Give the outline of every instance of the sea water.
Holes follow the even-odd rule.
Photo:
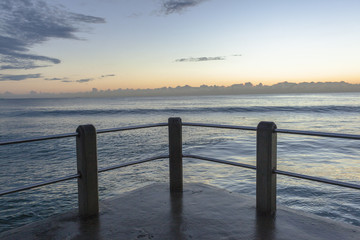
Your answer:
[[[278,128],[356,134],[360,134],[360,93],[338,93],[334,94],[302,94],[215,96],[99,98],[43,99],[0,99],[0,141],[65,133],[73,133],[80,124],[92,124],[98,129],[103,129],[152,123],[167,122],[168,117],[181,117],[183,122],[209,123],[248,126],[256,127],[260,121],[274,121]],[[278,169],[353,183],[360,184],[360,141],[284,134],[278,134]],[[76,158],[75,137],[38,142],[0,146],[0,191],[76,173]],[[360,191],[278,175],[277,202],[282,205],[355,225],[360,226]],[[56,214],[62,213],[77,206],[77,180],[68,181],[0,197],[0,232]],[[193,154],[255,165],[256,159],[256,139],[255,132],[236,130],[191,127],[183,126],[183,150],[185,154]],[[168,153],[167,127],[162,127],[97,135],[99,168]],[[202,182],[235,192],[255,196],[255,171],[192,159],[184,159],[184,182]],[[152,162],[99,174],[100,200],[149,184],[159,182],[168,182],[168,168],[167,159]]]

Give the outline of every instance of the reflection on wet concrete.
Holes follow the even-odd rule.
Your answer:
[[[274,216],[266,216],[257,214],[256,216],[255,227],[256,225],[255,232],[255,239],[263,240],[267,240],[276,239],[275,234],[275,227],[276,215]]]
[[[1,240],[14,239],[125,239],[138,239],[143,240],[147,239],[176,240],[188,239],[225,240],[251,239],[263,240],[288,239],[307,240],[322,239],[327,240],[331,239],[354,240],[360,239],[360,228],[354,226],[339,223],[316,216],[303,213],[278,206],[275,218],[256,215],[255,199],[203,184],[185,184],[183,193],[170,193],[167,184],[154,184],[101,202],[99,217],[82,220],[78,217],[76,209],[74,211],[3,233],[0,237]]]
[[[85,220],[83,219],[79,219],[79,235],[76,237],[79,239],[100,239],[101,219],[97,217],[92,217],[90,218]]]
[[[170,204],[171,202],[170,209],[171,213],[170,222],[170,229],[169,236],[170,234],[170,239],[186,239],[186,238],[184,233],[186,229],[186,223],[183,217],[183,193],[181,192],[172,192],[174,193],[170,193]]]

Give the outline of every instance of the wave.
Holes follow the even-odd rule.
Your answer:
[[[255,113],[274,112],[309,113],[322,113],[326,114],[343,113],[360,113],[360,106],[339,106],[329,105],[327,106],[260,106],[238,107],[229,106],[213,107],[195,107],[173,108],[144,108],[122,109],[68,109],[42,110],[18,111],[8,112],[8,116],[21,117],[30,117],[53,116],[81,116],[104,115],[134,115],[138,114],[142,115],[155,114],[194,114],[217,113]]]

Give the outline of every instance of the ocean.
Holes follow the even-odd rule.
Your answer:
[[[103,129],[152,123],[167,122],[168,117],[181,117],[183,122],[209,123],[248,126],[256,127],[260,121],[274,121],[278,128],[356,134],[360,134],[360,93],[334,93],[332,94],[305,94],[167,97],[88,98],[54,99],[0,99],[0,141],[65,133],[73,133],[80,124],[92,124],[98,129]],[[282,134],[278,134],[278,169],[353,183],[360,184],[360,141]],[[76,173],[76,158],[75,137],[38,142],[0,146],[0,191]],[[282,205],[328,218],[360,226],[360,191],[282,176],[278,176],[277,193],[277,202]],[[68,181],[0,197],[0,232],[67,211],[77,206],[77,180]],[[183,150],[185,154],[194,154],[255,165],[256,159],[256,136],[255,132],[220,129],[189,127],[183,126]],[[98,135],[98,154],[99,168],[168,153],[167,127],[155,128],[104,134]],[[255,171],[192,159],[184,159],[184,182],[202,182],[234,192],[255,196]],[[99,184],[100,200],[156,182],[168,182],[168,168],[167,159],[152,162],[99,174]]]

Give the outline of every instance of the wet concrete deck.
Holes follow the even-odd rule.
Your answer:
[[[309,214],[303,213],[278,206],[276,218],[266,218],[256,216],[255,199],[202,184],[185,184],[183,193],[170,194],[167,184],[155,184],[123,194],[118,197],[101,202],[99,217],[81,221],[77,216],[77,211],[70,212],[3,233],[0,239],[127,239],[207,239],[214,239],[218,240],[227,239],[244,239],[248,240],[255,239],[302,239],[306,240],[317,239],[353,239],[360,240],[360,227],[339,223]]]

